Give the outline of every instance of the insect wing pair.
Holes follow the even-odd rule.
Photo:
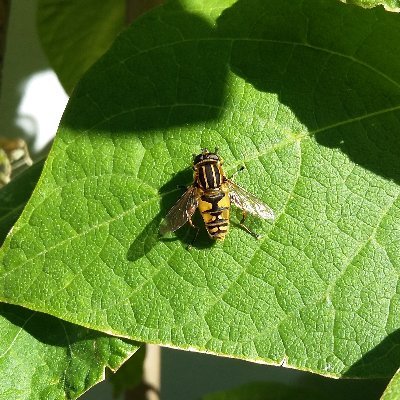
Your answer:
[[[199,201],[201,196],[201,190],[192,184],[167,214],[160,227],[160,234],[163,235],[169,232],[175,231],[181,227],[187,222],[191,222],[192,217],[199,205]],[[243,189],[230,180],[226,178],[225,183],[228,189],[228,193],[231,203],[242,210],[245,213],[251,214],[266,220],[274,220],[274,213],[272,209],[263,203],[256,197]]]

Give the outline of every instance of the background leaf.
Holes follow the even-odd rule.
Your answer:
[[[0,304],[0,329],[2,340],[0,346],[0,372],[2,377],[0,381],[0,397],[6,399],[30,400],[41,399],[75,399],[95,384],[104,379],[105,367],[115,370],[139,348],[129,340],[113,338],[104,334],[80,327],[50,316],[27,310],[16,306]]]
[[[400,2],[397,0],[344,0],[342,1],[349,4],[353,4],[368,8],[375,7],[380,5],[384,6],[386,10],[390,11],[399,12],[400,10]]]
[[[113,387],[113,394],[115,398],[117,398],[122,395],[125,391],[134,389],[142,383],[143,373],[143,365],[146,353],[146,346],[144,345],[138,349],[132,357],[121,366],[116,373],[109,376],[109,380]]]
[[[324,394],[320,392],[297,387],[293,387],[279,383],[267,382],[269,383],[261,382],[256,382],[239,387],[228,391],[215,393],[205,396],[202,400],[246,400],[250,399],[255,400],[290,400],[294,398],[301,400],[318,400],[331,399],[332,397],[324,396]]]
[[[231,3],[186,1],[171,3],[146,15],[116,39],[110,51],[94,66],[77,87],[67,109],[38,188],[1,251],[1,299],[45,312],[87,327],[143,341],[305,369],[329,376],[389,376],[399,366],[400,321],[398,283],[400,261],[398,252],[399,232],[399,141],[400,76],[398,16],[379,8],[368,10],[328,0],[284,1],[240,0],[220,14]],[[177,240],[162,240],[157,236],[159,222],[180,194],[175,185],[191,183],[190,156],[201,148],[218,146],[229,175],[244,164],[248,169],[237,177],[238,182],[273,207],[277,215],[274,225],[249,218],[248,226],[265,236],[260,242],[233,225],[225,243],[211,243],[204,231],[192,251],[185,250],[194,233],[188,228],[177,231]]]
[[[310,400],[314,399],[319,400],[376,400],[382,392],[382,383],[378,381],[362,380],[349,380],[351,379],[338,380],[328,379],[314,376],[310,377],[309,381],[297,382],[290,384],[285,384],[278,382],[255,382],[247,384],[231,389],[210,394],[203,397],[202,400],[245,400],[249,399],[254,400],[282,400],[303,399]]]
[[[8,233],[17,220],[31,195],[34,188],[38,180],[44,165],[44,160],[42,160],[23,171],[4,187],[0,189],[0,244],[2,244]]]
[[[109,47],[124,25],[125,5],[125,0],[105,0],[101,1],[87,0],[83,2],[52,0],[39,0],[37,16],[38,32],[45,52],[50,62],[67,93],[71,93],[73,88],[84,73]]]
[[[399,398],[400,396],[400,375],[398,370],[390,382],[388,386],[383,394],[381,398],[381,400],[395,400]]]

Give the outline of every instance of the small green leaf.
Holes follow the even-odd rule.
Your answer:
[[[118,37],[107,54],[90,70],[74,91],[38,187],[0,253],[0,299],[42,311],[90,328],[143,341],[293,367],[331,376],[389,376],[400,362],[400,310],[399,279],[400,167],[400,100],[399,15],[376,8],[368,10],[331,0],[240,0],[230,7],[232,2],[184,0],[172,2],[147,14]],[[273,224],[249,217],[247,224],[264,238],[258,241],[235,225],[223,243],[213,243],[203,231],[191,250],[186,250],[194,235],[189,226],[178,230],[174,239],[158,238],[159,222],[181,194],[175,185],[191,183],[190,161],[192,153],[218,146],[229,176],[243,164],[247,169],[236,177],[239,183],[273,208],[277,217]]]
[[[400,370],[398,370],[390,382],[386,389],[381,398],[381,400],[398,400],[400,397]]]
[[[316,390],[308,389],[300,387],[287,385],[275,382],[257,382],[255,383],[247,384],[231,390],[211,394],[204,396],[202,400],[283,400],[322,400],[335,399],[335,397],[324,394]]]
[[[5,399],[31,400],[54,399],[75,399],[95,384],[104,379],[105,367],[115,370],[139,348],[129,340],[114,338],[104,334],[80,327],[50,316],[27,310],[20,307],[1,304],[0,309],[0,331],[2,340],[0,346],[0,398]]]
[[[108,379],[113,386],[113,394],[116,399],[119,396],[127,390],[132,389],[138,386],[142,382],[143,374],[143,365],[146,353],[146,346],[142,345],[136,353],[128,359],[118,370],[115,374],[110,375]]]
[[[377,7],[375,6],[383,5],[386,10],[388,11],[399,12],[400,10],[400,1],[398,0],[340,0],[342,1],[349,4],[353,4],[367,8]]]
[[[70,94],[78,81],[87,70],[109,47],[124,25],[125,5],[125,0],[106,0],[98,1],[94,0],[78,1],[38,0],[37,22],[39,35],[45,52],[51,65],[57,74],[66,92]]]
[[[294,384],[284,384],[277,382],[257,382],[246,384],[236,388],[207,395],[202,398],[204,400],[273,400],[298,400],[302,399],[309,400],[341,400],[345,399],[358,400],[376,400],[382,392],[382,384],[380,381],[358,380],[333,380],[309,375],[305,375],[302,379],[299,375]]]
[[[38,180],[44,165],[44,161],[39,161],[19,174],[9,183],[4,187],[0,189],[0,244],[2,244],[5,238],[17,220],[31,195],[34,188]]]

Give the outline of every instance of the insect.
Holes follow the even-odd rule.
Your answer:
[[[247,213],[255,215],[263,219],[274,220],[274,215],[273,210],[253,195],[249,193],[226,177],[222,168],[223,161],[217,154],[217,148],[213,154],[204,148],[201,153],[195,156],[193,160],[194,182],[171,209],[161,223],[160,230],[161,235],[175,231],[181,227],[187,222],[194,227],[192,220],[193,215],[197,208],[198,208],[205,223],[205,226],[210,237],[216,240],[223,241],[228,232],[229,227],[230,207],[233,204],[242,210],[243,215],[240,225],[249,233],[258,238],[259,236],[250,231],[244,224]]]

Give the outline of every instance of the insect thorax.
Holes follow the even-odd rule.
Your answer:
[[[221,165],[219,161],[208,160],[199,163],[194,166],[195,172],[195,179],[198,186],[205,191],[212,189],[217,189],[221,186],[224,181],[224,174]]]

